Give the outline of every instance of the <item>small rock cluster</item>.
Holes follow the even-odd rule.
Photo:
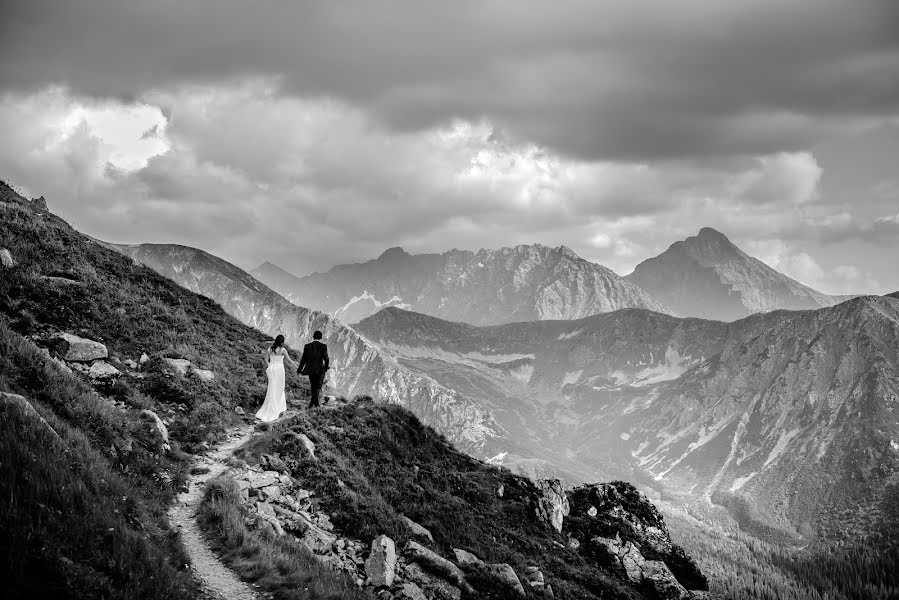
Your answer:
[[[164,358],[165,363],[175,372],[181,376],[185,376],[189,373],[193,373],[196,377],[202,381],[207,382],[214,380],[215,376],[211,370],[201,369],[192,364],[189,360],[185,359],[168,358]]]

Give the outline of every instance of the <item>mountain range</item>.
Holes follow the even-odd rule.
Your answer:
[[[326,273],[316,273],[299,279],[269,262],[252,271],[253,275],[296,304],[324,311],[347,323],[356,322],[388,306],[397,306],[450,320],[482,325],[545,319],[572,319],[634,306],[667,313],[669,309],[642,289],[607,268],[583,259],[565,246],[554,248],[536,244],[474,252],[453,250],[440,254],[411,255],[400,248],[389,249],[376,259],[363,263],[337,266]]]
[[[536,440],[537,445],[567,458],[566,467],[586,478],[598,474],[638,481],[679,503],[715,502],[729,506],[752,526],[793,539],[836,534],[825,526],[834,512],[864,505],[868,525],[875,527],[888,489],[899,483],[899,300],[889,297],[860,297],[826,309],[757,314],[733,323],[679,318],[634,308],[572,321],[529,322],[476,328],[390,307],[359,323],[355,328],[407,366],[485,403],[512,437]],[[519,456],[497,456],[497,462],[514,466]]]
[[[831,306],[853,296],[830,296],[795,281],[742,251],[720,232],[704,227],[697,235],[675,243],[663,253],[639,264],[633,273],[622,278],[604,266],[583,259],[566,247],[551,248],[537,244],[474,252],[453,250],[440,254],[411,255],[400,248],[391,248],[374,260],[356,264],[339,265],[326,272],[297,277],[272,263],[264,263],[250,273],[295,304],[323,311],[347,323],[356,322],[386,307],[394,306],[449,320],[479,325],[491,325],[530,320],[575,319],[625,308],[642,308],[679,316],[731,321],[755,313],[783,309],[798,310]]]

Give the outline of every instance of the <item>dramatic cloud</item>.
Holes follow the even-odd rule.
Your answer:
[[[899,248],[898,187],[891,158],[899,149],[899,7],[888,0],[858,0],[627,2],[564,0],[549,4],[504,0],[398,3],[211,0],[140,2],[132,0],[10,0],[0,10],[0,123],[6,140],[0,150],[0,177],[48,199],[52,207],[90,235],[121,242],[175,242],[198,246],[248,268],[268,259],[299,273],[376,256],[389,245],[424,252],[530,243],[563,244],[622,273],[705,225],[719,229],[777,268],[824,291],[885,291],[899,285],[886,254]]]
[[[3,4],[0,75],[3,85],[18,89],[58,82],[88,95],[131,99],[152,88],[262,76],[280,77],[285,92],[301,97],[329,96],[366,109],[395,128],[409,131],[447,125],[456,119],[489,121],[515,139],[538,144],[562,154],[589,159],[628,159],[770,153],[802,150],[823,136],[862,127],[897,114],[899,99],[899,5],[892,0],[809,0],[633,1],[561,0],[553,3],[492,1],[342,2],[207,0],[145,2],[140,0],[9,0]]]

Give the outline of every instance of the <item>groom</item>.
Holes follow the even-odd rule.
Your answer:
[[[313,341],[305,345],[297,372],[302,375],[306,375],[309,377],[311,392],[311,398],[308,409],[319,406],[319,398],[324,376],[329,367],[329,358],[327,349],[327,345],[321,342],[322,336],[322,331],[315,331],[313,335]]]

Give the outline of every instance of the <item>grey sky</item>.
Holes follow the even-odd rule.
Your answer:
[[[210,0],[138,2],[130,0],[8,0],[0,10],[0,123],[9,133],[0,155],[0,176],[48,198],[50,204],[89,233],[121,241],[175,241],[200,246],[248,267],[265,258],[298,272],[375,256],[388,245],[427,250],[537,242],[566,245],[621,272],[705,225],[714,226],[775,267],[825,291],[888,291],[899,286],[888,257],[899,250],[899,183],[893,170],[899,145],[899,4],[888,0],[563,1],[543,3],[501,0],[342,2]],[[322,239],[334,249],[329,259],[315,254]]]

